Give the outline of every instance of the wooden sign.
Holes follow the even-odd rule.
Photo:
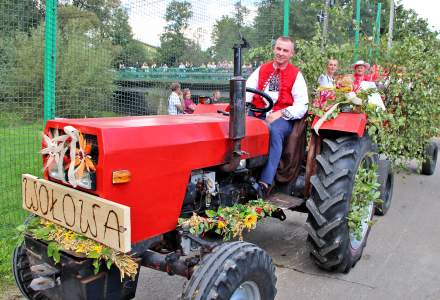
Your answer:
[[[23,208],[31,212],[66,228],[86,236],[112,248],[125,253],[131,250],[130,208],[126,206],[83,192],[27,174],[22,174],[22,186]]]

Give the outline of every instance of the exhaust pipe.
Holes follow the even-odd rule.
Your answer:
[[[238,166],[243,153],[241,150],[241,141],[245,136],[245,125],[246,111],[245,107],[246,99],[246,81],[242,75],[242,49],[246,48],[249,46],[246,40],[243,37],[240,44],[235,44],[233,48],[234,50],[234,74],[230,81],[230,107],[229,128],[230,150],[228,157],[229,162],[221,166],[220,169],[225,172],[233,172]]]

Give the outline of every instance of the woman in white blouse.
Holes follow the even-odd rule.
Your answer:
[[[335,59],[329,59],[327,63],[326,71],[325,73],[320,75],[318,79],[318,82],[319,86],[324,87],[335,87],[335,82],[334,75],[338,67],[338,61]]]

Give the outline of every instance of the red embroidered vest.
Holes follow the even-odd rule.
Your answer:
[[[282,70],[280,69],[276,70],[273,66],[273,62],[269,62],[264,64],[260,66],[259,75],[257,89],[263,91],[269,83],[270,80],[276,71],[279,72],[279,76],[280,80],[279,85],[279,93],[277,102],[274,104],[273,111],[281,110],[289,106],[293,105],[294,101],[291,91],[296,79],[299,69],[291,64],[287,64],[286,68]],[[264,108],[266,105],[262,97],[258,95],[254,95],[252,103],[259,108]]]

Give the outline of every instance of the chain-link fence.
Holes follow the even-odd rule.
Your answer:
[[[30,0],[16,1],[10,1],[0,0],[0,171],[0,226],[0,233],[2,237],[8,235],[25,214],[20,208],[21,198],[21,173],[28,172],[39,174],[41,170],[41,158],[37,155],[41,139],[38,132],[42,130],[43,88],[43,69],[35,66],[42,66],[44,50],[44,3]]]

